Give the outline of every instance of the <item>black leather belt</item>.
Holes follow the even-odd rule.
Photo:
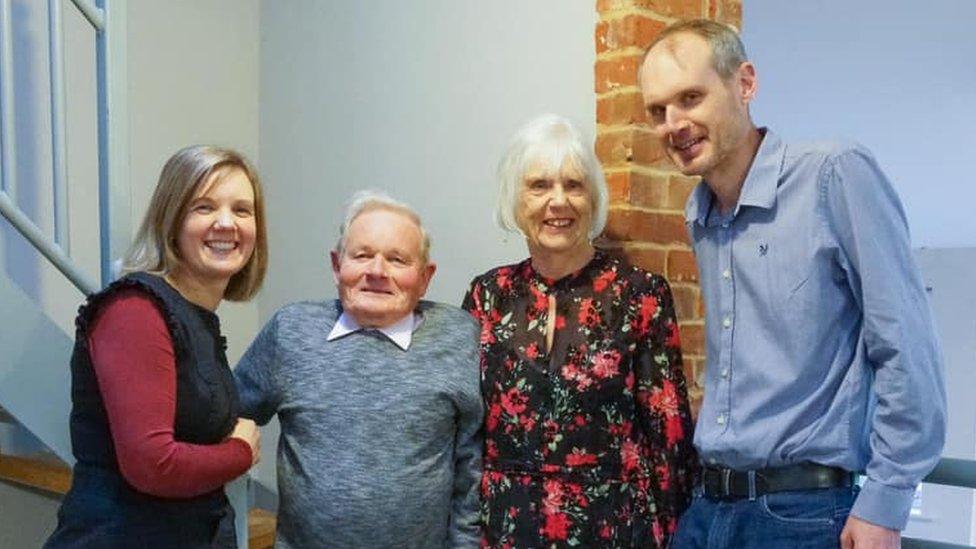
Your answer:
[[[855,479],[853,474],[840,468],[808,463],[748,471],[738,471],[726,468],[706,466],[701,477],[705,496],[711,499],[727,499],[752,498],[770,493],[787,491],[821,489],[853,486]]]

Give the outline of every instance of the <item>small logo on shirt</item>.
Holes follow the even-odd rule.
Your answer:
[[[762,256],[766,256],[768,251],[769,247],[767,243],[760,243],[758,247],[759,255]]]

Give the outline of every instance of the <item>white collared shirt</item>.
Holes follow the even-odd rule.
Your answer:
[[[410,313],[398,321],[388,326],[375,329],[383,334],[404,351],[408,350],[412,340],[412,335],[422,322],[422,316],[415,313]],[[364,329],[352,316],[343,311],[327,337],[327,341],[332,341]]]

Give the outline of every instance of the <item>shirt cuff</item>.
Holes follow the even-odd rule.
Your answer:
[[[913,500],[915,489],[894,487],[888,486],[868,478],[863,485],[850,513],[858,518],[876,525],[895,530],[903,530],[907,524]]]

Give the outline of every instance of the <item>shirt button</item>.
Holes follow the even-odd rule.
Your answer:
[[[716,419],[717,424],[722,425],[726,424],[726,417],[724,414],[720,414]]]
[[[722,273],[722,277],[726,279],[730,279],[731,277],[731,272],[729,269],[725,269]]]
[[[728,378],[729,374],[729,369],[727,368],[725,368],[721,370],[720,375],[723,378]]]
[[[724,328],[730,328],[732,324],[732,321],[730,317],[725,317],[727,318],[723,319],[722,324]]]

